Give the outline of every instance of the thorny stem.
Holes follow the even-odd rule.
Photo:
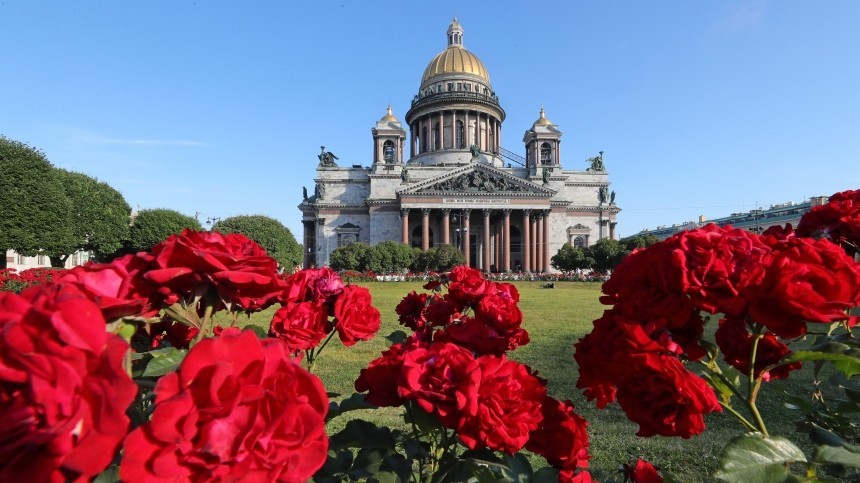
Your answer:
[[[404,406],[409,418],[412,428],[413,436],[416,441],[420,441],[418,429],[415,420],[411,405],[407,402]],[[420,482],[424,480],[423,469],[425,460],[423,456],[419,456],[418,472],[417,479]],[[415,474],[412,475],[415,477]]]
[[[199,333],[195,339],[195,343],[199,342],[205,338],[208,334],[210,330],[209,323],[214,309],[214,305],[207,300],[203,302],[206,303],[203,319],[200,327],[199,328]]]
[[[720,405],[739,420],[746,428],[752,431],[757,431],[756,426],[749,422],[746,418],[733,408],[724,402],[720,401]]]
[[[306,355],[308,366],[308,371],[313,372],[314,365],[316,359],[324,348],[330,341],[333,337],[336,332],[333,330],[329,335],[322,345],[315,349],[313,348],[306,351]]]
[[[757,352],[759,341],[763,338],[763,334],[757,329],[753,335],[754,336],[749,362],[748,387],[748,396],[745,401],[750,411],[754,417],[759,431],[765,436],[769,436],[762,417],[755,404],[758,392],[761,386],[763,371],[759,378],[755,378],[755,363],[757,356]]]

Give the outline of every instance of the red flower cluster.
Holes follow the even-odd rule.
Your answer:
[[[827,204],[814,207],[804,215],[797,227],[797,236],[808,237],[826,237],[835,242],[840,244],[849,249],[849,253],[857,253],[860,248],[860,190],[849,190],[831,195]]]
[[[519,294],[513,285],[488,281],[477,270],[457,266],[444,280],[448,288],[447,295],[409,293],[396,309],[402,324],[413,329],[415,333],[402,343],[395,344],[363,370],[354,386],[360,392],[368,391],[367,401],[380,406],[398,406],[409,401],[433,416],[445,427],[455,429],[463,443],[471,449],[486,448],[512,454],[524,447],[544,456],[551,465],[573,474],[574,469],[587,467],[587,422],[573,412],[573,405],[568,401],[557,401],[547,396],[545,382],[526,366],[506,358],[505,352],[528,342],[528,334],[521,328],[522,314],[517,305]],[[440,285],[432,281],[425,288],[436,290]]]
[[[203,340],[191,349],[178,371],[162,377],[156,387],[156,405],[151,421],[134,430],[125,441],[120,476],[125,482],[184,479],[195,481],[212,480],[230,480],[304,482],[325,462],[328,445],[323,421],[328,410],[328,399],[321,381],[291,360],[286,344],[274,339],[259,340],[253,332],[225,329],[220,337]]]
[[[281,283],[285,287],[279,296],[282,306],[275,314],[269,328],[269,335],[283,340],[292,352],[311,349],[317,346],[334,328],[345,346],[351,346],[358,341],[371,339],[379,329],[381,321],[381,314],[372,304],[371,295],[366,288],[350,285],[345,285],[338,275],[328,267],[303,270],[289,276]],[[330,316],[334,317],[334,322],[329,321]]]
[[[0,292],[5,291],[19,292],[25,288],[50,282],[56,274],[63,273],[65,269],[59,268],[53,268],[39,267],[25,270],[19,273],[14,269],[0,269]]]
[[[847,309],[860,304],[860,269],[844,251],[829,241],[794,237],[790,229],[770,230],[762,236],[730,227],[722,228],[712,224],[700,229],[684,232],[627,256],[604,285],[601,301],[614,306],[595,322],[593,331],[576,344],[575,358],[581,370],[578,385],[600,408],[617,398],[630,419],[640,424],[639,435],[692,436],[704,430],[703,415],[721,409],[713,392],[704,381],[684,368],[682,360],[698,360],[706,354],[699,342],[704,324],[701,313],[720,314],[725,317],[715,338],[727,362],[743,371],[749,371],[749,359],[754,340],[758,339],[754,375],[766,380],[784,378],[801,364],[785,365],[769,373],[767,369],[791,352],[777,337],[792,338],[805,334],[807,322],[827,323],[847,319]]]
[[[29,288],[20,295],[0,292],[0,426],[3,436],[0,440],[0,481],[65,481],[92,478],[110,465],[130,424],[125,411],[136,396],[137,388],[123,369],[122,360],[129,346],[121,339],[105,332],[105,322],[98,308],[85,294],[68,284],[47,284]]]

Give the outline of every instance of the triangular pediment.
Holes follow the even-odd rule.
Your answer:
[[[467,195],[471,194],[482,195],[502,194],[515,196],[540,197],[547,197],[552,196],[557,192],[544,186],[516,176],[500,169],[481,164],[471,164],[451,171],[442,175],[424,180],[397,192],[403,195],[448,195],[452,194]]]

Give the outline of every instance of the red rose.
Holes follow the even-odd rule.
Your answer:
[[[713,391],[704,380],[686,370],[681,362],[673,356],[667,356],[651,352],[630,355],[629,368],[623,381],[619,381],[617,396],[619,403],[630,420],[639,424],[638,436],[646,437],[655,435],[689,437],[701,433],[705,428],[703,416],[708,413],[722,410]]]
[[[400,406],[404,402],[398,391],[401,371],[406,354],[417,349],[427,347],[427,343],[422,342],[417,339],[411,337],[402,343],[396,343],[383,352],[381,356],[370,362],[367,368],[362,369],[355,383],[356,392],[368,392],[366,400],[372,404],[382,407],[387,406]]]
[[[491,327],[505,333],[518,331],[523,319],[523,315],[516,302],[508,293],[502,291],[502,295],[496,294],[489,294],[481,298],[475,308],[475,317],[479,319]]]
[[[142,281],[142,273],[151,267],[144,259],[133,255],[127,255],[107,264],[88,263],[63,272],[56,277],[56,282],[73,283],[100,307],[106,320],[112,322],[126,316],[151,317],[158,312],[151,307],[151,299],[156,289]]]
[[[425,310],[425,315],[428,323],[432,326],[436,327],[449,325],[461,317],[460,309],[456,303],[454,303],[448,295],[442,296],[434,293],[430,299]]]
[[[341,340],[345,346],[350,346],[361,340],[368,340],[374,336],[379,329],[381,321],[380,312],[373,306],[370,291],[366,288],[353,285],[347,285],[336,299],[334,310],[335,320],[335,327]]]
[[[741,319],[722,319],[719,323],[719,327],[715,333],[715,339],[727,362],[744,374],[749,374],[749,363],[754,339],[752,334],[748,331],[747,324]],[[791,353],[790,349],[776,338],[773,333],[767,332],[760,339],[757,345],[754,377],[758,378],[766,368],[781,361],[784,357]],[[802,362],[798,361],[791,364],[780,366],[773,370],[764,373],[762,377],[765,381],[781,379],[786,379],[791,371],[802,368]]]
[[[627,479],[632,483],[662,483],[663,479],[659,474],[656,468],[651,463],[641,459],[638,459],[635,465],[624,464],[623,471],[626,479]]]
[[[144,279],[160,288],[168,299],[191,296],[202,287],[214,286],[225,304],[236,304],[246,310],[260,310],[274,303],[283,289],[277,277],[277,262],[267,255],[266,251],[242,234],[223,234],[216,232],[197,232],[185,229],[180,235],[173,235],[152,249],[153,269],[144,274]]]
[[[551,466],[561,469],[572,470],[578,468],[587,468],[590,457],[587,451],[589,444],[586,428],[588,424],[586,420],[574,412],[574,407],[571,401],[559,401],[547,396],[544,400],[542,406],[543,419],[538,427],[532,431],[526,445],[526,449],[544,457]]]
[[[295,273],[286,278],[283,284],[284,288],[280,298],[282,303],[311,301],[321,305],[325,304],[329,306],[333,305],[335,298],[344,290],[344,284],[336,272],[327,267],[317,269],[306,269]]]
[[[253,332],[225,329],[220,337],[203,340],[192,348],[177,371],[163,376],[157,383],[155,408],[151,420],[129,434],[124,444],[124,455],[120,469],[120,477],[127,482],[183,479],[196,481],[211,480],[239,480],[305,482],[325,463],[329,443],[324,430],[324,419],[328,409],[328,399],[321,381],[291,360],[286,344],[274,339],[259,340]]]
[[[636,320],[647,320],[653,322],[660,322],[667,327],[676,327],[686,324],[689,319],[689,313],[695,309],[687,294],[689,286],[683,269],[683,251],[679,250],[680,244],[677,235],[668,239],[632,253],[626,257],[614,270],[610,279],[603,284],[602,288],[604,295],[600,299],[603,304],[620,304],[619,309],[623,315]]]
[[[471,306],[482,296],[493,291],[493,283],[485,279],[479,270],[463,266],[457,266],[448,275],[449,283],[448,288],[449,296],[453,302],[461,306]]]
[[[584,470],[574,474],[574,470],[559,470],[558,481],[560,483],[596,483],[596,480],[594,480],[589,472]]]
[[[806,332],[805,321],[824,323],[847,319],[846,309],[860,305],[860,267],[836,245],[825,239],[794,238],[786,241],[774,253],[772,262],[768,266],[757,297],[750,302],[750,314],[755,321],[763,324],[778,336],[785,338],[795,338]]]
[[[404,297],[394,310],[399,316],[399,323],[415,331],[423,330],[427,322],[424,310],[431,295],[424,293],[419,294],[413,291]]]
[[[530,371],[528,367],[517,362],[508,360],[505,356],[482,356],[471,362],[465,370],[466,378],[459,387],[457,397],[461,418],[457,431],[464,444],[471,449],[479,449],[485,447],[511,454],[522,449],[528,440],[530,432],[536,429],[542,419],[541,406],[546,394],[544,383]]]
[[[433,415],[446,427],[455,428],[459,419],[456,394],[457,385],[464,380],[466,366],[475,359],[469,350],[453,344],[443,343],[435,343],[426,348],[416,348],[405,354],[402,365],[398,393],[401,398],[415,401],[425,411]]]
[[[313,302],[302,302],[300,303],[288,303],[275,312],[269,328],[269,336],[277,338],[284,341],[291,352],[310,349],[316,347],[326,336],[331,330],[331,325],[329,321],[325,307],[319,305]]]
[[[860,190],[849,190],[832,195],[827,204],[814,207],[802,217],[797,228],[797,235],[801,237],[814,237],[821,236],[828,237],[835,242],[851,247],[851,254],[855,253],[860,243]]]
[[[754,289],[763,277],[772,250],[756,235],[745,230],[729,227],[723,228],[710,224],[702,228],[684,232],[677,236],[679,246],[677,250],[681,255],[681,268],[686,278],[685,285],[694,305],[698,308],[713,313],[722,313],[732,316],[739,316],[745,313],[748,300],[756,295]]]
[[[129,347],[122,339],[105,331],[105,321],[98,306],[71,284],[49,284],[29,288],[20,295],[0,292],[0,429],[0,481],[66,481],[93,478],[111,463],[128,428],[129,420],[125,414],[138,390],[123,368],[123,360]]]
[[[510,333],[499,331],[489,326],[482,321],[471,317],[463,317],[462,320],[434,333],[433,340],[437,342],[450,342],[467,348],[481,355],[502,355],[508,350],[516,347],[522,343],[528,343],[528,333],[523,329],[519,329]]]

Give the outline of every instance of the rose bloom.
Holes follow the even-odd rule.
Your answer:
[[[617,396],[619,403],[630,420],[639,424],[638,436],[647,437],[655,435],[689,437],[699,434],[705,429],[703,415],[722,410],[713,391],[704,380],[688,371],[677,358],[652,352],[647,352],[632,355],[628,371],[624,380],[619,382]]]
[[[460,319],[461,315],[461,309],[458,304],[454,303],[449,295],[442,296],[435,294],[431,296],[425,312],[427,323],[434,327],[444,327],[449,325],[455,321]]]
[[[589,444],[586,428],[588,424],[586,420],[574,412],[574,407],[571,401],[559,401],[547,396],[542,405],[543,418],[538,428],[532,431],[526,445],[526,449],[542,456],[554,467],[565,470],[573,470],[577,468],[587,468],[590,457],[587,451]]]
[[[205,339],[191,349],[177,371],[164,376],[157,382],[155,407],[151,420],[130,433],[125,442],[120,471],[121,480],[129,482],[161,480],[230,481],[235,480],[305,482],[325,463],[328,445],[323,423],[329,404],[324,387],[318,378],[308,372],[291,359],[286,344],[276,339],[261,340],[252,332],[230,328],[223,331],[220,337]]]
[[[152,298],[155,294],[155,288],[143,281],[142,274],[151,267],[143,258],[132,255],[127,255],[108,263],[88,263],[63,272],[56,277],[56,282],[73,283],[100,307],[106,320],[110,322],[129,316],[142,317],[153,317],[158,310],[152,308]]]
[[[455,428],[459,418],[456,389],[466,376],[465,371],[467,365],[474,360],[474,355],[467,349],[450,343],[435,343],[426,348],[417,348],[406,353],[403,360],[398,387],[398,393],[401,398],[415,401],[424,411],[433,415],[446,427]]]
[[[282,303],[311,301],[322,305],[324,304],[331,310],[333,306],[335,299],[344,289],[344,283],[337,273],[328,267],[323,267],[319,269],[305,269],[288,276],[282,284],[283,288],[280,298]]]
[[[0,292],[0,426],[3,435],[0,439],[0,481],[75,481],[92,479],[111,463],[130,425],[126,411],[135,398],[138,389],[124,370],[123,359],[129,347],[120,337],[107,333],[100,308],[72,285],[55,283],[28,288],[20,296],[9,292]]]
[[[534,375],[528,367],[517,362],[508,360],[505,356],[481,356],[470,363],[465,369],[466,377],[457,390],[458,409],[461,414],[457,432],[464,444],[471,449],[479,449],[484,447],[512,454],[522,449],[528,440],[531,432],[537,428],[543,417],[541,408],[546,392],[544,382]]]
[[[847,309],[860,305],[860,267],[840,247],[825,239],[793,238],[784,242],[774,253],[772,261],[768,266],[757,297],[750,301],[749,315],[756,321],[763,324],[778,336],[784,338],[798,337],[806,332],[806,322],[828,323],[848,318]]]
[[[660,475],[655,467],[649,462],[641,459],[637,459],[637,462],[633,465],[624,464],[623,470],[625,478],[631,482],[629,483],[663,483],[663,479]]]
[[[227,304],[236,304],[246,310],[260,310],[274,303],[280,295],[283,288],[277,274],[277,263],[255,242],[240,234],[223,234],[216,232],[198,232],[186,229],[179,235],[173,235],[153,248],[151,258],[154,268],[143,275],[145,280],[159,287],[169,301],[190,296],[202,287],[211,286],[216,287],[219,297]]]
[[[316,347],[332,329],[325,307],[312,302],[302,302],[298,303],[288,303],[276,311],[270,324],[268,336],[280,339],[285,342],[291,352],[295,352]]]
[[[727,362],[744,374],[749,374],[749,360],[751,355],[754,337],[748,330],[747,325],[742,319],[722,319],[719,323],[719,327],[715,333],[715,339]],[[767,332],[762,336],[757,345],[754,378],[761,376],[764,381],[786,379],[791,371],[802,368],[802,362],[798,361],[791,364],[780,366],[770,371],[763,372],[766,368],[777,363],[792,352],[786,345],[779,341],[773,333]]]
[[[437,342],[450,342],[467,348],[480,355],[501,355],[529,341],[527,332],[520,328],[507,332],[499,331],[480,320],[472,317],[465,317],[460,321],[450,325],[441,330],[436,331],[433,335],[433,340]]]
[[[860,243],[860,190],[849,190],[832,195],[827,204],[814,207],[802,217],[797,228],[797,235],[802,237],[819,236],[828,237],[835,242],[853,245],[851,253],[855,253]]]
[[[404,297],[394,310],[399,316],[399,323],[415,331],[422,330],[426,326],[427,322],[424,310],[431,295],[424,293],[419,294],[413,290]]]
[[[409,337],[404,342],[394,344],[384,351],[381,356],[370,362],[367,368],[361,369],[360,374],[354,385],[357,392],[367,392],[366,400],[372,404],[382,407],[389,406],[400,406],[405,402],[399,395],[401,372],[406,355],[415,350],[426,348],[429,344],[413,337]]]
[[[645,248],[635,251],[626,257],[614,270],[611,277],[602,286],[603,295],[600,299],[603,304],[622,304],[620,309],[625,316],[637,320],[662,320],[667,327],[678,327],[688,322],[690,311],[694,308],[686,292],[689,287],[683,268],[683,251],[679,250],[679,240],[677,235]]]
[[[737,317],[745,312],[748,298],[756,296],[753,289],[763,277],[772,249],[763,243],[759,236],[742,229],[728,227],[722,228],[712,223],[702,228],[683,232],[676,237],[680,246],[676,249],[681,255],[681,269],[686,279],[687,291],[696,307],[711,313],[722,313]]]
[[[448,290],[451,301],[457,304],[461,307],[470,306],[477,302],[481,296],[496,290],[493,283],[485,279],[480,271],[476,269],[463,266],[457,266],[448,275],[449,284]]]
[[[372,306],[372,300],[368,288],[348,284],[336,300],[334,309],[335,321],[335,327],[342,342],[346,346],[354,345],[358,340],[368,340],[374,336],[379,329],[381,321],[381,316],[379,310]]]

